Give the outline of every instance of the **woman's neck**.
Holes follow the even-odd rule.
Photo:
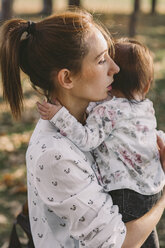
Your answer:
[[[69,95],[59,94],[58,95],[58,96],[52,98],[57,98],[60,102],[62,106],[63,106],[68,110],[70,114],[74,116],[80,123],[85,124],[86,114],[86,110],[89,103],[85,101],[85,102],[80,101],[80,99],[76,99]]]

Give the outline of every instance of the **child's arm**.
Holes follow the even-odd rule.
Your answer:
[[[49,118],[50,122],[58,128],[60,129],[61,133],[65,136],[66,136],[82,150],[85,151],[89,151],[94,149],[100,145],[109,135],[111,133],[114,123],[114,112],[113,114],[109,112],[106,102],[95,107],[87,119],[85,127],[75,119],[68,111],[65,107],[61,107],[63,108],[57,110],[57,107],[53,106],[48,106],[48,103],[44,103],[44,108],[39,108],[39,111],[43,119],[47,119],[45,117],[49,116]],[[44,113],[46,108],[47,106],[49,109],[49,113]],[[50,120],[52,113],[56,113],[52,119]],[[39,104],[38,107],[40,106]]]

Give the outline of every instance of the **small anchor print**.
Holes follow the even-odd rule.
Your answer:
[[[79,221],[84,222],[85,220],[84,216],[82,216],[79,220]]]
[[[34,193],[37,197],[38,195],[38,193],[36,188],[35,187]]]
[[[67,174],[71,173],[70,172],[70,168],[66,169],[63,171]]]
[[[33,216],[33,220],[36,221],[38,220],[38,218],[34,217]]]
[[[81,242],[80,240],[81,246],[84,246],[85,248],[85,244],[82,240]]]
[[[43,170],[44,166],[43,165],[39,165],[40,169]]]
[[[33,204],[36,206],[36,202],[34,201],[33,200]]]
[[[93,203],[92,199],[91,201],[90,199],[88,202],[89,205],[92,205]]]
[[[44,143],[41,148],[44,149],[46,148],[46,145]]]
[[[99,228],[97,228],[92,231],[97,234],[99,232]]]
[[[48,208],[48,212],[52,213],[53,211],[52,210]]]
[[[38,233],[38,237],[41,238],[43,237],[43,234]]]
[[[30,156],[30,160],[34,159],[33,158],[31,154]]]
[[[70,197],[72,197],[76,195],[77,194],[71,194]]]
[[[78,237],[80,238],[84,238],[84,236],[86,235],[82,234]]]
[[[124,234],[125,232],[124,228],[121,232],[121,234]]]
[[[74,162],[77,166],[79,163],[79,162],[74,160]]]
[[[58,182],[57,184],[57,181],[52,181],[52,184],[55,186],[57,186]]]
[[[83,170],[84,173],[87,173],[87,170]]]
[[[54,201],[54,198],[52,197],[48,197],[48,200],[52,202]]]
[[[65,227],[67,225],[65,223],[61,223],[60,226]]]
[[[70,209],[74,211],[76,210],[76,206],[74,204]]]
[[[61,159],[61,155],[55,155],[56,160],[60,160]]]
[[[40,178],[36,177],[36,179],[39,183],[41,181]]]
[[[46,218],[42,218],[42,221],[45,223],[46,222]]]

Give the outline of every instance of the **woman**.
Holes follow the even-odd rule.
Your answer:
[[[103,247],[140,247],[159,220],[164,210],[165,204],[165,196],[145,215],[141,218],[124,224],[118,211],[118,207],[113,205],[110,196],[106,194],[98,183],[99,172],[91,154],[82,152],[69,140],[61,135],[58,130],[54,131],[54,127],[47,121],[39,120],[30,141],[26,156],[27,164],[28,190],[28,196],[31,228],[35,246],[40,248],[77,247]],[[2,30],[1,43],[1,66],[4,97],[9,103],[14,117],[19,117],[21,113],[22,101],[23,97],[20,79],[20,68],[29,76],[33,86],[41,89],[50,102],[56,97],[78,121],[84,124],[86,109],[90,101],[98,101],[106,98],[109,86],[113,80],[113,75],[120,70],[109,55],[109,50],[112,51],[112,43],[110,38],[100,26],[96,24],[88,13],[68,12],[63,14],[51,16],[37,23],[31,23],[24,20],[12,20],[5,23]],[[164,162],[164,145],[160,142],[163,164]]]

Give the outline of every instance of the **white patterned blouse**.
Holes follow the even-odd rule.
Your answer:
[[[121,247],[126,235],[126,228],[121,219],[121,215],[118,212],[118,207],[113,205],[111,198],[108,194],[103,191],[103,187],[99,185],[96,177],[97,171],[97,167],[94,162],[93,158],[90,153],[80,151],[70,140],[59,133],[49,121],[39,120],[31,138],[26,155],[28,190],[28,198],[30,221],[33,239],[36,248],[79,248],[83,247],[88,248],[108,248],[112,247],[117,248]]]
[[[106,191],[128,188],[145,195],[150,195],[158,193],[163,187],[165,183],[165,175],[161,167],[157,145],[157,135],[160,135],[165,142],[165,133],[156,130],[156,119],[154,114],[153,103],[148,99],[143,100],[145,101],[130,103],[127,99],[114,97],[111,99],[98,104],[94,104],[94,107],[89,114],[85,126],[81,125],[63,106],[50,121],[53,124],[60,129],[61,134],[67,137],[83,151],[90,151],[94,150],[94,154],[101,173],[103,186]]]

